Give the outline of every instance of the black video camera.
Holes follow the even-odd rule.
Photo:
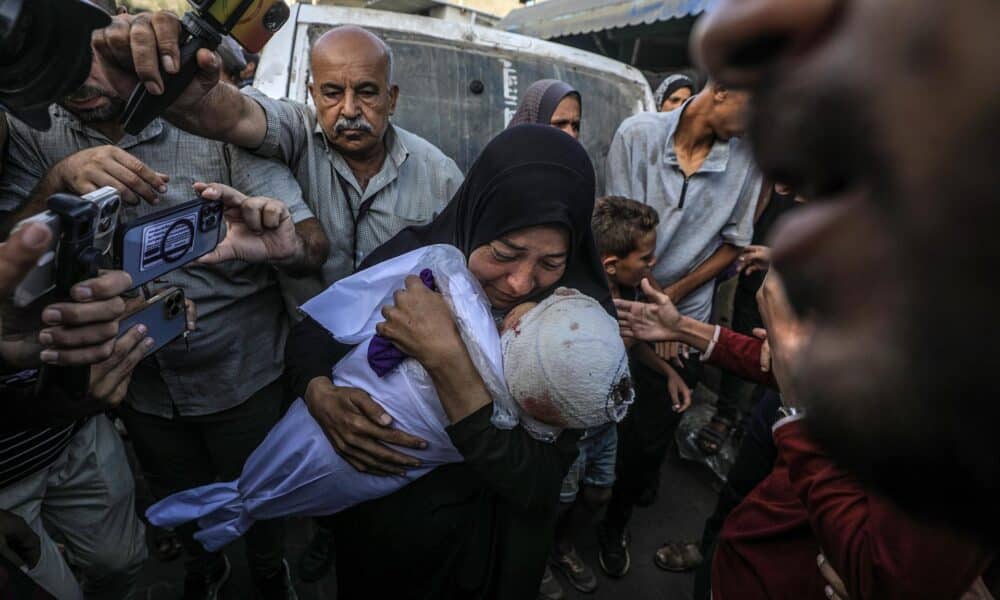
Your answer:
[[[259,53],[267,42],[288,19],[290,12],[288,6],[281,0],[188,0],[195,10],[186,13],[182,19],[183,28],[180,53],[180,67],[176,74],[163,73],[164,89],[162,94],[158,96],[149,93],[142,82],[135,88],[125,109],[122,120],[126,132],[136,135],[172,104],[193,80],[197,72],[196,53],[203,48],[216,50],[225,35],[229,35],[250,52]]]
[[[90,72],[92,60],[91,37],[93,30],[107,26],[110,22],[110,15],[85,0],[0,0],[0,109],[11,112],[36,129],[47,129],[50,124],[47,105],[67,95],[84,83]]]

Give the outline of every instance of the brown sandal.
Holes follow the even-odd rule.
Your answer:
[[[696,568],[702,564],[703,558],[697,544],[690,542],[667,542],[654,553],[654,562],[661,569],[673,572],[686,572]]]

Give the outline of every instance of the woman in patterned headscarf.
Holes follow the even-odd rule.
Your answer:
[[[581,96],[578,91],[563,81],[552,79],[545,79],[533,83],[526,91],[508,127],[529,123],[548,125],[558,128],[576,139],[579,139],[582,109]]]
[[[695,88],[694,82],[687,76],[683,74],[675,74],[669,76],[661,82],[654,95],[658,112],[668,112],[677,109],[689,98],[694,94]]]

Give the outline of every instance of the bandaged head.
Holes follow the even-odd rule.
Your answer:
[[[524,315],[514,327],[504,332],[501,340],[506,380],[513,399],[525,414],[529,429],[591,428],[622,419],[634,397],[625,347],[620,337],[617,323],[597,301],[575,290],[561,288]]]

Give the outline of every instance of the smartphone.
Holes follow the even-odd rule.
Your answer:
[[[111,252],[115,232],[119,224],[120,217],[121,201],[119,193],[115,188],[106,186],[81,197],[94,204],[98,211],[94,235],[94,246],[103,256]]]
[[[20,221],[16,226],[12,233],[30,223],[39,223],[49,227],[52,233],[49,247],[38,260],[35,266],[15,289],[13,296],[13,304],[19,308],[26,307],[54,289],[56,284],[56,262],[60,232],[60,216],[50,211],[46,211]]]
[[[118,268],[129,273],[132,279],[133,289],[149,282],[183,266],[213,250],[221,240],[223,223],[223,205],[221,201],[196,199],[172,208],[145,216],[119,227],[116,232],[115,253]]]
[[[130,311],[119,320],[119,337],[124,336],[134,325],[142,324],[147,327],[147,335],[154,340],[154,345],[147,352],[147,357],[184,334],[187,320],[186,315],[185,297],[182,289],[176,287],[172,287],[161,291]]]
[[[285,23],[290,15],[290,8],[281,0],[195,0],[191,3],[204,14],[209,16],[221,26],[223,33],[227,33],[249,52],[260,53],[264,46]]]

